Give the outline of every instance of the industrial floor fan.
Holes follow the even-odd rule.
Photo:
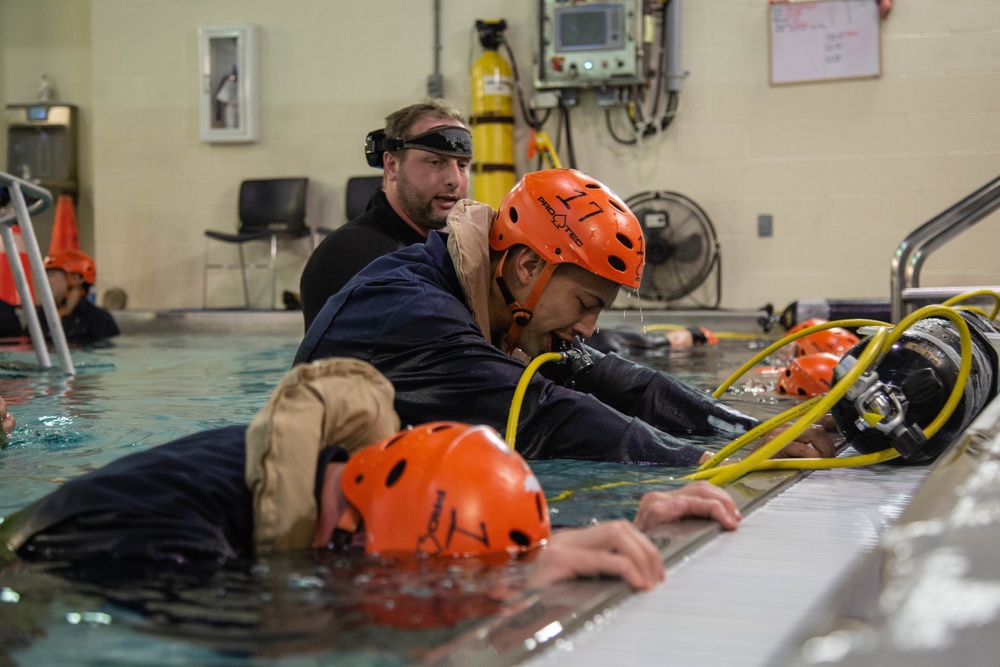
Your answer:
[[[717,308],[721,299],[721,263],[719,246],[713,225],[703,209],[686,196],[671,191],[650,191],[634,195],[625,202],[639,220],[645,236],[646,265],[639,291],[639,297],[660,302],[669,308],[684,305],[709,309]],[[715,276],[714,295],[710,288],[697,291],[714,271]]]

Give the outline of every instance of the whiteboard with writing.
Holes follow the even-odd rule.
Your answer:
[[[847,78],[876,77],[881,74],[880,40],[880,22],[876,0],[820,0],[809,2],[777,2],[773,0],[769,10],[771,50],[771,84],[782,84]]]

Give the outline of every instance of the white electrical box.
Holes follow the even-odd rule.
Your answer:
[[[606,86],[630,86],[642,83],[643,44],[642,39],[642,0],[539,0],[539,40],[535,84],[536,89],[575,88]]]

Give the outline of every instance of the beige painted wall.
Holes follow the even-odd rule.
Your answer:
[[[45,73],[54,89],[53,102],[77,105],[79,134],[78,157],[79,190],[77,194],[76,212],[81,245],[86,252],[99,254],[94,242],[93,184],[94,176],[92,169],[91,58],[90,2],[85,0],[0,0],[0,82],[0,98],[4,105],[30,103],[38,100],[38,85],[41,74]],[[39,215],[34,225],[43,253],[47,250],[54,216],[51,209]],[[0,170],[7,170],[7,137],[5,127],[0,136]]]
[[[33,95],[41,62],[53,73],[63,99],[74,98],[84,109],[86,163],[83,201],[93,201],[92,230],[102,289],[116,284],[128,290],[130,307],[159,309],[201,307],[203,229],[234,229],[237,186],[245,178],[303,174],[311,178],[310,222],[330,227],[343,223],[344,184],[349,176],[371,173],[360,150],[365,132],[380,126],[383,115],[424,95],[433,60],[432,0],[1,0],[3,92],[7,100]],[[638,148],[613,143],[589,94],[572,114],[578,165],[626,197],[645,190],[677,190],[702,205],[714,223],[722,246],[724,308],[756,308],[769,301],[779,307],[797,298],[888,296],[890,256],[905,234],[1000,173],[1000,4],[994,0],[900,0],[884,25],[881,79],[769,87],[765,0],[686,0],[684,7],[684,83],[680,114],[666,134]],[[205,144],[198,139],[197,26],[246,22],[260,26],[261,141],[244,145]],[[529,77],[534,37],[534,0],[441,0],[445,94],[468,109],[468,70],[479,51],[471,30],[476,19],[504,17],[522,76]],[[995,215],[927,261],[924,285],[1000,284],[999,229]],[[280,288],[295,290],[309,244],[284,245]],[[217,273],[210,282],[210,305],[237,305],[241,299],[238,277]],[[774,237],[757,238],[757,215],[774,215]],[[254,297],[257,307],[269,306],[267,280],[258,275]]]

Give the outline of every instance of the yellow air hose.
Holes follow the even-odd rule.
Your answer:
[[[801,419],[764,446],[737,463],[715,469],[724,458],[751,440],[746,434],[708,461],[695,473],[683,479],[706,479],[720,486],[736,479],[751,471],[769,469],[822,469],[859,466],[886,461],[899,456],[898,452],[891,448],[870,454],[834,459],[821,459],[771,460],[770,458],[828,412],[845,393],[855,380],[895,344],[908,328],[918,321],[930,317],[940,316],[948,318],[956,325],[961,339],[961,360],[958,375],[948,399],[937,416],[923,431],[927,440],[936,434],[951,416],[960,401],[971,371],[972,353],[972,339],[967,323],[955,309],[945,306],[926,306],[906,317],[891,332],[882,328],[872,338],[852,369],[822,399],[808,405],[809,409]],[[837,326],[858,326],[847,321],[826,324]],[[785,413],[765,423],[769,424],[789,414]],[[819,325],[818,331],[830,326]],[[799,333],[807,335],[811,328]]]
[[[747,372],[763,359],[785,346],[799,339],[817,332],[836,327],[859,327],[866,326],[889,327],[888,323],[876,320],[862,319],[851,319],[824,323],[812,326],[780,339],[755,355],[735,372],[711,394],[716,398],[720,398],[725,392],[730,387]]]
[[[971,372],[972,358],[972,339],[968,324],[952,304],[979,296],[992,296],[997,302],[990,319],[995,319],[1000,310],[1000,295],[985,289],[956,296],[941,305],[926,306],[909,315],[894,327],[884,322],[866,319],[852,319],[829,322],[813,326],[781,339],[758,353],[731,376],[712,395],[717,399],[752,367],[780,348],[805,336],[834,327],[878,327],[850,370],[825,395],[812,398],[763,422],[730,443],[692,473],[681,478],[685,480],[707,479],[720,487],[752,471],[780,469],[826,469],[863,466],[886,461],[898,457],[900,453],[892,448],[864,455],[827,459],[770,459],[777,453],[829,412],[861,375],[880,360],[914,323],[930,317],[945,317],[954,323],[959,332],[961,362],[954,386],[945,404],[934,419],[923,431],[925,438],[930,439],[943,427],[958,405]],[[563,360],[564,354],[550,352],[538,356],[528,364],[516,387],[509,414],[505,441],[514,449],[519,414],[530,379],[545,362]],[[777,426],[795,418],[799,419],[771,441],[739,462],[724,466],[719,465],[730,455],[769,432]],[[598,489],[645,483],[639,482],[615,482],[593,488]],[[550,502],[570,497],[574,492],[570,490],[553,497]],[[681,328],[674,325],[651,325],[650,330]],[[870,415],[876,422],[882,415]]]
[[[767,444],[748,455],[740,462],[725,466],[714,468],[717,473],[707,478],[713,483],[721,486],[740,477],[754,469],[757,464],[780,451],[830,410],[843,396],[854,383],[882,354],[884,341],[888,339],[889,331],[881,327],[872,338],[869,344],[859,357],[858,361],[843,379],[839,382],[820,400],[810,405],[807,411],[797,421]]]
[[[984,296],[991,297],[995,303],[993,311],[988,315],[978,309],[973,309],[980,312],[990,320],[995,320],[1000,312],[1000,294],[991,290],[977,290],[961,294],[944,301],[941,306],[950,306],[980,296]]]
[[[509,413],[505,437],[507,443],[513,450],[515,446],[516,431],[520,412],[526,390],[531,378],[540,366],[550,361],[560,361],[563,357],[562,353],[550,352],[541,354],[530,362],[521,376],[515,390]]]

